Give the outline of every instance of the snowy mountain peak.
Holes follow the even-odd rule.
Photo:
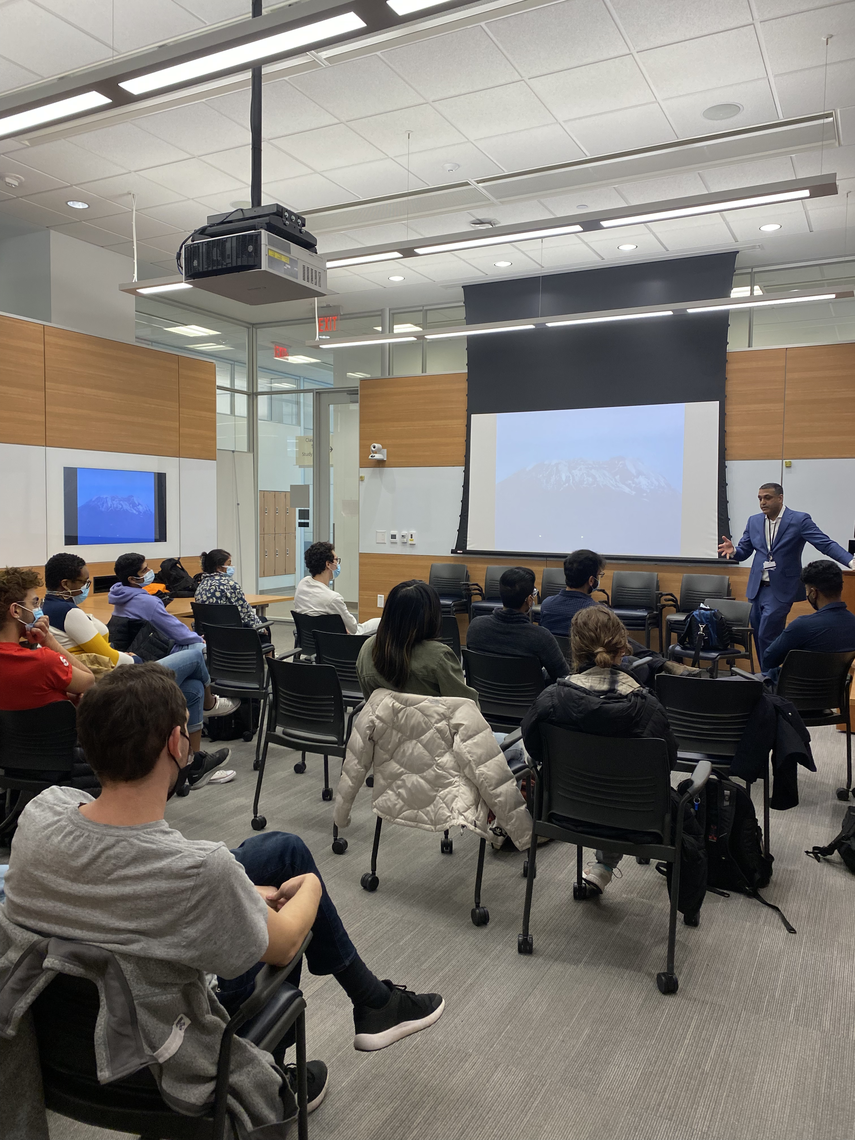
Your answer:
[[[576,489],[600,487],[634,496],[646,496],[673,489],[667,479],[660,473],[651,469],[638,458],[621,456],[603,460],[596,460],[583,458],[536,463],[527,469],[527,473],[538,481],[545,490]]]
[[[134,496],[100,495],[90,500],[85,504],[85,508],[93,508],[101,512],[121,512],[134,515],[151,514],[150,509],[142,503]]]

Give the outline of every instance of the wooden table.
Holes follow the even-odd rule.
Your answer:
[[[82,609],[96,617],[106,624],[112,615],[113,607],[109,603],[107,593],[91,595],[83,604]],[[266,613],[267,607],[272,604],[293,600],[293,595],[246,595],[246,599],[249,604],[259,615],[263,619]],[[167,608],[167,612],[186,623],[192,622],[192,614],[191,603],[193,599],[187,598],[176,598]]]

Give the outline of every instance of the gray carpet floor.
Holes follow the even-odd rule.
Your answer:
[[[434,1027],[373,1055],[354,1052],[350,1005],[333,979],[305,976],[310,1055],[325,1059],[331,1070],[327,1100],[309,1120],[313,1140],[704,1140],[851,1140],[855,1135],[852,1100],[855,970],[852,877],[838,857],[821,866],[804,856],[804,848],[831,840],[845,810],[833,794],[843,775],[844,737],[828,728],[813,730],[817,774],[800,773],[800,807],[772,816],[771,837],[776,869],[766,897],[781,906],[799,933],[788,935],[775,913],[744,897],[707,896],[698,930],[678,925],[678,995],[660,996],[654,978],[665,962],[667,897],[663,878],[630,860],[601,900],[573,903],[574,848],[556,842],[539,851],[533,910],[534,956],[517,954],[525,881],[521,876],[522,855],[487,852],[483,898],[492,920],[480,929],[469,920],[478,841],[471,834],[455,834],[453,855],[440,854],[439,836],[392,825],[383,830],[376,894],[363,891],[358,880],[369,864],[374,819],[367,788],[357,798],[345,856],[335,856],[330,849],[332,805],[321,801],[321,759],[310,755],[306,774],[293,773],[294,754],[272,748],[261,802],[269,827],[299,833],[308,843],[362,957],[380,976],[445,995],[447,1011]],[[233,784],[199,789],[168,805],[167,819],[191,838],[219,839],[233,847],[250,835],[254,745],[234,742],[229,766],[238,772]],[[52,1117],[52,1140],[102,1140],[116,1135]]]

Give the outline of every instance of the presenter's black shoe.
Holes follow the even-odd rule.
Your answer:
[[[417,994],[386,979],[382,982],[390,991],[390,997],[386,1004],[378,1009],[362,1005],[354,1007],[353,1013],[355,1030],[354,1048],[361,1051],[373,1051],[382,1049],[409,1035],[416,1033],[434,1024],[444,1012],[444,999],[438,994]]]

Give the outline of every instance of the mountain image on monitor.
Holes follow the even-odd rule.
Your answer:
[[[603,460],[582,458],[542,462],[518,470],[496,484],[496,550],[569,552],[582,547],[606,554],[679,555],[681,532],[681,494],[664,475],[635,457],[619,456]]]
[[[78,507],[78,544],[87,544],[127,542],[153,542],[155,537],[155,519],[153,510],[134,495],[97,495]]]

